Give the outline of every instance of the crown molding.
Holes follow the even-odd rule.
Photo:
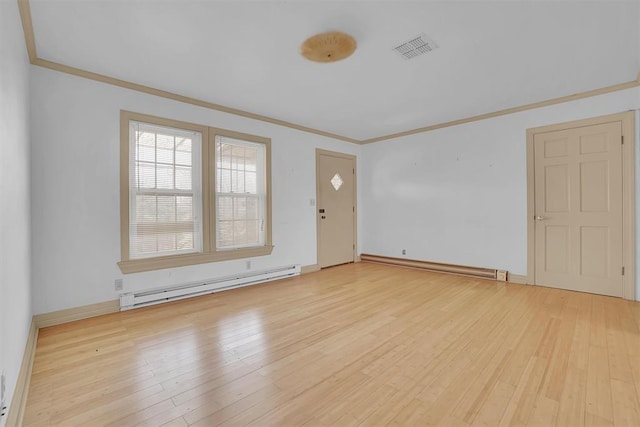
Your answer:
[[[305,132],[353,143],[360,144],[359,140],[282,120],[198,99],[185,96],[159,89],[85,70],[41,58],[37,54],[35,36],[31,14],[29,0],[17,0],[19,8],[30,64],[37,66],[120,87],[193,105],[269,123]]]
[[[28,0],[18,0],[18,4],[25,40],[27,50],[30,62],[33,64],[37,57],[35,39],[31,14],[30,6]]]
[[[29,0],[17,0],[19,8],[28,55],[31,64],[53,70],[160,97],[205,108],[269,123],[309,133],[357,144],[366,144],[383,141],[426,132],[520,112],[577,100],[640,86],[640,71],[636,80],[551,99],[464,118],[367,139],[360,140],[270,117],[186,96],[124,80],[84,70],[38,57]]]
[[[575,94],[551,99],[496,111],[466,118],[405,131],[360,141],[361,144],[365,144],[402,137],[444,128],[506,115],[548,106],[577,100],[623,90],[640,86],[640,73],[638,79],[627,82]]]
[[[59,63],[39,58],[37,58],[31,63],[34,65],[92,80],[172,100],[248,118],[294,129],[301,131],[357,144],[361,142],[359,140],[293,123],[278,119],[233,108],[182,95],[120,79],[84,70]]]

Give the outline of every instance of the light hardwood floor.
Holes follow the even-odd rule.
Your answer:
[[[532,286],[516,285],[372,264],[360,263],[332,268],[300,277],[42,329],[40,333],[25,418],[25,425],[150,426],[277,425],[281,426],[416,425],[640,425],[640,304],[619,299]]]

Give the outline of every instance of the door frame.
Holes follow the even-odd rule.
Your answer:
[[[539,133],[543,133],[614,122],[621,122],[623,142],[622,151],[622,213],[623,264],[624,268],[622,295],[624,299],[636,300],[635,289],[635,175],[634,171],[635,161],[635,112],[631,110],[626,112],[561,123],[545,126],[527,129],[527,284],[536,284],[535,271],[535,187],[534,136]]]
[[[353,238],[353,258],[354,262],[358,262],[357,251],[357,218],[358,214],[357,197],[357,156],[345,153],[330,151],[316,148],[315,152],[316,160],[316,204],[315,208],[316,222],[316,251],[316,264],[320,270],[320,259],[319,261],[321,240],[320,235],[320,216],[318,212],[320,200],[319,155],[324,155],[352,160],[354,168],[353,183],[354,181],[353,196],[353,204],[354,208],[353,217],[354,221]]]

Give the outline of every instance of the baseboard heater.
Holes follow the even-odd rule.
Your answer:
[[[361,261],[413,268],[423,269],[432,271],[481,278],[495,280],[499,280],[506,281],[506,272],[494,269],[465,266],[424,261],[373,255],[361,254]]]
[[[263,271],[255,272],[239,275],[235,275],[184,284],[168,287],[133,293],[128,293],[120,295],[120,310],[123,311],[146,306],[198,296],[222,291],[266,282],[299,275],[301,271],[301,265],[292,265]]]

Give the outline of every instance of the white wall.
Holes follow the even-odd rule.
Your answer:
[[[401,257],[401,250],[406,249],[408,258],[483,267],[505,269],[515,274],[527,275],[526,129],[546,125],[640,108],[640,92],[635,88],[624,91],[490,119],[372,144],[363,147],[361,159],[363,188],[361,207],[364,219],[361,229],[363,238],[362,253]]]
[[[34,310],[36,314],[115,299],[119,296],[114,290],[114,279],[124,277],[124,291],[140,290],[245,272],[245,260],[240,260],[126,275],[122,275],[116,264],[120,259],[119,188],[119,115],[121,109],[234,130],[272,138],[273,238],[275,248],[271,256],[253,258],[252,269],[256,270],[292,264],[316,265],[316,208],[309,203],[315,196],[315,149],[319,148],[359,155],[359,146],[287,128],[172,101],[32,66],[32,120],[33,152],[32,156],[33,258]]]
[[[0,370],[6,371],[7,379],[8,404],[10,404],[22,359],[31,321],[30,246],[29,167],[29,85],[28,60],[16,1],[5,2],[0,0]],[[3,417],[0,426],[6,421]]]

